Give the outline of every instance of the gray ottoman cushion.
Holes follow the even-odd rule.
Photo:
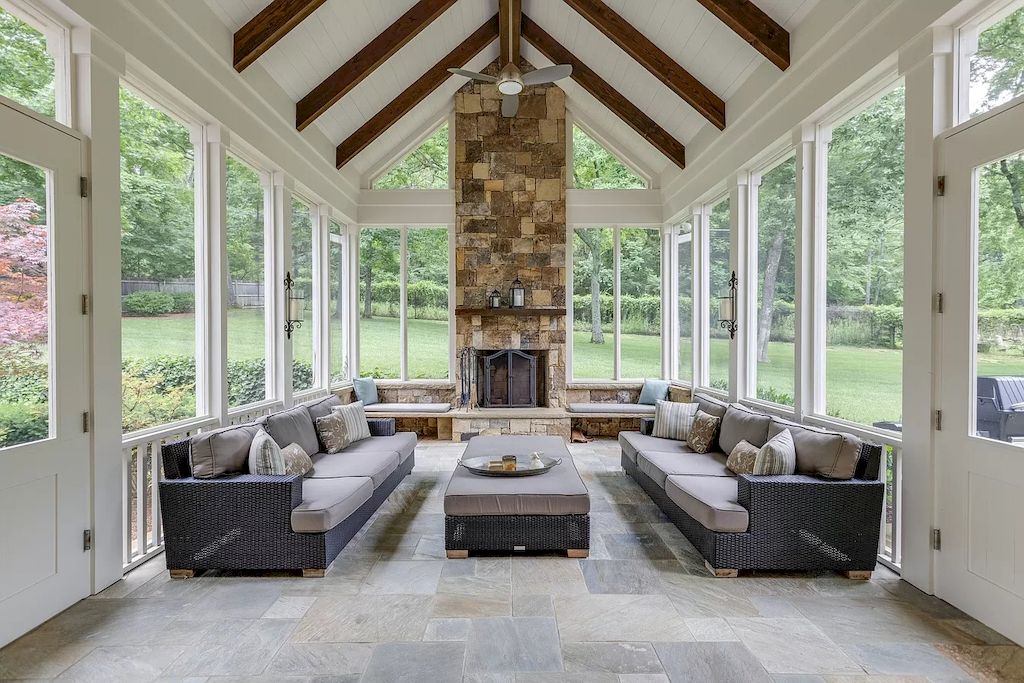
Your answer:
[[[364,410],[369,415],[376,413],[437,413],[439,414],[448,412],[451,408],[450,403],[377,403],[369,405],[365,405]]]
[[[767,415],[753,411],[739,404],[730,404],[722,420],[718,442],[720,451],[730,453],[740,441],[745,440],[749,443],[760,448],[768,440],[768,428],[772,418]]]
[[[727,457],[723,454],[715,452],[703,453],[674,453],[642,451],[637,454],[637,463],[639,470],[663,487],[668,476],[677,475],[734,476],[725,466]]]
[[[351,454],[375,452],[397,452],[401,462],[405,462],[414,452],[418,438],[414,432],[399,432],[392,436],[372,437],[358,441],[349,445],[341,454]]]
[[[642,451],[653,451],[675,453],[692,453],[686,442],[650,436],[631,431],[619,432],[618,440],[623,453],[633,462],[637,463],[637,452]]]
[[[643,415],[654,415],[655,411],[655,405],[620,403],[570,403],[568,406],[570,412],[586,414],[613,414],[634,415],[638,416]]]
[[[321,453],[313,456],[313,468],[307,478],[371,477],[374,490],[380,486],[397,468],[399,464],[399,456],[397,452],[374,452],[354,453],[342,452],[331,454]]]
[[[296,443],[308,454],[318,453],[320,449],[319,439],[309,413],[305,407],[297,406],[291,409],[274,413],[261,419],[260,423],[282,449],[292,443]]]
[[[749,525],[749,515],[747,510],[738,504],[738,482],[736,478],[686,475],[677,475],[668,477],[665,485],[666,495],[690,516],[710,530],[721,532],[745,532]]]
[[[255,424],[245,424],[199,433],[190,439],[190,462],[193,478],[214,478],[227,474],[248,472],[248,455],[253,439],[259,430],[259,426]]]
[[[849,479],[854,476],[863,442],[857,437],[849,434],[805,426],[777,418],[772,418],[768,433],[770,439],[786,428],[791,432],[796,452],[796,473],[817,475],[833,479]]]
[[[294,532],[320,533],[330,530],[349,517],[364,503],[369,500],[373,492],[373,485],[369,477],[344,477],[325,479],[303,479],[302,501],[291,513],[291,525]]]

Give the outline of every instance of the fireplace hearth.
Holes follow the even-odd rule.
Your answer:
[[[502,408],[537,407],[543,404],[545,393],[542,386],[544,352],[509,349],[477,352],[477,404],[483,408]],[[542,369],[539,373],[538,366]]]

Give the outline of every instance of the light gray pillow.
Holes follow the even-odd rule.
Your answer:
[[[719,441],[721,452],[730,453],[740,441],[744,440],[757,447],[762,446],[768,439],[768,428],[771,420],[770,416],[755,412],[740,404],[734,403],[729,405],[723,417],[719,435]]]
[[[332,408],[332,413],[340,415],[344,421],[344,429],[350,443],[371,437],[368,423],[366,417],[364,407],[362,402],[358,401],[356,402]]]
[[[260,423],[271,436],[282,448],[286,445],[293,443],[299,444],[307,454],[316,453],[319,449],[319,440],[309,411],[301,405],[271,414],[261,419]]]
[[[833,479],[851,479],[855,474],[863,442],[858,438],[849,434],[804,426],[778,418],[773,418],[769,430],[769,437],[773,437],[782,431],[787,430],[791,432],[796,452],[796,471],[803,474],[811,474]]]
[[[299,444],[293,443],[282,449],[282,454],[286,475],[297,474],[304,476],[313,469],[313,464],[311,458]]]
[[[792,435],[788,429],[780,432],[764,444],[759,450],[754,461],[753,475],[788,475],[796,472],[796,453]]]
[[[349,438],[347,428],[344,417],[340,413],[333,412],[328,415],[316,419],[316,426],[324,451],[329,454],[337,453],[347,447],[351,442]]]
[[[193,478],[214,478],[228,474],[246,473],[250,446],[259,428],[257,424],[245,424],[199,433],[190,439],[190,462]]]
[[[688,438],[695,416],[697,405],[693,403],[682,403],[659,400],[656,404],[654,424],[651,436],[684,441]]]
[[[254,437],[249,450],[248,464],[250,473],[258,475],[285,475],[285,464],[281,449],[269,434],[261,428]]]

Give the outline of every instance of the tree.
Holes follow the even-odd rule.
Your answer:
[[[758,192],[758,272],[761,277],[757,317],[757,361],[761,363],[768,362],[768,345],[774,320],[777,298],[793,304],[795,230],[795,158],[790,158],[763,175]]]
[[[42,208],[31,199],[21,199],[9,204],[0,206],[0,314],[5,322],[0,331],[0,344],[38,344],[46,341],[48,329],[48,287],[47,228]]]
[[[375,189],[445,189],[449,187],[449,132],[447,124],[440,127],[417,147],[372,184]]]
[[[579,128],[573,126],[573,165],[574,187],[581,189],[645,189],[648,184],[627,166]]]
[[[359,257],[360,267],[360,277],[364,286],[362,318],[370,320],[373,316],[372,304],[374,277],[375,272],[392,274],[398,271],[399,246],[400,232],[396,229],[366,229],[361,232]]]
[[[599,229],[584,229],[575,229],[575,235],[578,240],[576,244],[584,246],[590,257],[589,270],[591,310],[590,314],[591,322],[591,344],[604,344],[604,339],[601,321],[601,281],[603,259],[602,254],[606,245],[602,245],[602,236],[608,231]]]
[[[51,117],[55,115],[54,60],[47,52],[45,36],[12,14],[0,9],[0,35],[4,36],[0,44],[0,94],[25,105],[38,112]]]

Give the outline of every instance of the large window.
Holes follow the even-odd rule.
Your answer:
[[[683,224],[678,227],[677,242],[677,292],[676,301],[678,321],[678,344],[677,379],[692,383],[693,359],[693,243],[694,233],[692,224]]]
[[[227,223],[226,236],[228,267],[227,302],[227,374],[229,407],[234,408],[267,399],[267,334],[265,270],[266,266],[266,225],[264,209],[264,188],[259,173],[241,161],[229,156],[226,160],[226,191]]]
[[[780,163],[760,174],[760,184],[757,188],[757,297],[755,315],[756,398],[788,406],[794,406],[795,321],[795,244],[796,236],[795,213],[796,171],[795,158],[790,156]]]
[[[48,49],[46,36],[34,27],[17,16],[0,8],[0,82],[0,94],[48,117],[56,117],[56,64]]]
[[[573,235],[573,338],[572,377],[581,380],[601,380],[638,379],[661,376],[661,238],[659,230],[633,227],[575,228]],[[616,314],[618,318],[619,336],[615,335]],[[615,298],[617,274],[619,297]]]
[[[962,95],[965,101],[962,106],[961,118],[978,115],[1023,94],[1024,90],[1024,7],[1019,2],[991,17],[979,27],[972,27],[961,32],[961,38],[966,48],[964,56],[969,82],[962,85],[965,91]]]
[[[359,272],[359,375],[385,379],[401,379],[401,341],[400,318],[401,294],[401,230],[396,228],[365,228],[360,231]]]
[[[347,273],[346,252],[346,232],[344,226],[332,219],[329,230],[329,250],[328,259],[329,269],[328,278],[329,282],[328,301],[329,366],[330,384],[336,384],[348,378],[346,327],[346,277]]]
[[[648,183],[629,167],[577,126],[573,126],[573,175],[574,187],[580,189],[646,189]]]
[[[123,86],[120,93],[122,328],[122,411],[123,431],[130,432],[195,416],[197,412],[196,287],[195,155],[189,128]]]
[[[295,283],[292,296],[302,298],[304,302],[301,324],[292,334],[293,361],[293,391],[298,392],[311,389],[317,385],[316,372],[318,365],[316,361],[315,304],[313,297],[316,290],[314,286],[315,261],[313,232],[315,224],[311,204],[293,195],[291,209],[291,226],[292,276]]]
[[[374,189],[445,189],[449,187],[449,133],[448,124],[440,127],[417,147],[372,184]]]
[[[447,379],[449,375],[449,276],[448,229],[442,228],[411,228],[407,230],[407,285],[406,289],[407,349],[407,375],[409,379]]]
[[[710,276],[709,300],[708,357],[708,383],[711,387],[722,390],[729,390],[729,371],[731,355],[731,346],[728,332],[720,325],[719,312],[720,297],[727,295],[729,288],[729,282],[732,272],[731,261],[731,223],[730,200],[726,197],[711,205],[708,217],[708,260]]]
[[[904,177],[904,92],[901,86],[874,100],[870,105],[833,127],[828,152],[827,251],[825,411],[830,416],[870,425],[889,426],[902,420],[903,197]]]

